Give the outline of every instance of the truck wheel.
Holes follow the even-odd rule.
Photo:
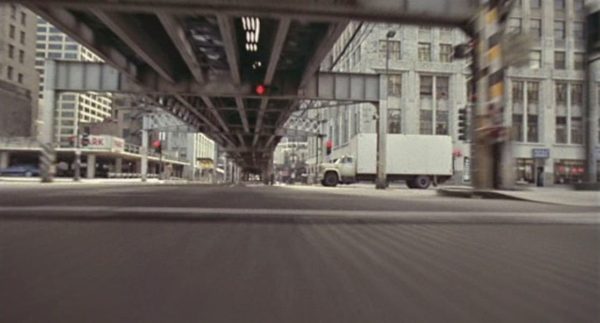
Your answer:
[[[325,186],[329,186],[333,187],[337,186],[338,182],[338,177],[336,173],[333,172],[329,172],[325,174],[324,182]]]
[[[421,175],[419,176],[417,176],[414,180],[414,186],[419,189],[426,189],[430,186],[431,182],[431,180],[429,176],[425,176]]]

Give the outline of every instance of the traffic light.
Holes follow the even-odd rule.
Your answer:
[[[329,139],[326,143],[326,154],[329,155],[330,155],[332,151],[333,143],[331,139]]]
[[[156,153],[160,154],[162,151],[162,147],[161,140],[157,140],[153,141],[152,145]]]
[[[465,108],[459,109],[458,112],[458,139],[462,141],[467,141],[468,135],[468,127],[469,129],[468,120],[468,110],[465,106]]]
[[[261,95],[261,96],[265,94],[267,90],[267,87],[263,84],[258,84],[255,88],[255,92],[257,95]]]
[[[88,133],[84,133],[83,135],[82,133],[81,143],[82,147],[87,147],[89,145],[90,141],[89,135]]]

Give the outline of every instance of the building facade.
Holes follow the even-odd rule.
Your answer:
[[[516,180],[532,183],[541,177],[545,183],[569,183],[582,181],[585,164],[584,137],[585,77],[583,24],[584,18],[584,2],[580,0],[520,0],[509,21],[509,33],[532,33],[533,41],[527,66],[508,68],[504,123],[511,129],[511,149],[514,160]],[[453,47],[469,40],[462,31],[455,29],[386,24],[364,24],[353,22],[339,39],[322,68],[326,70],[382,74],[383,95],[379,104],[387,106],[387,115],[381,117],[385,119],[388,133],[435,135],[451,135],[454,147],[455,182],[469,181],[470,143],[458,139],[458,110],[467,107],[469,95],[467,84],[470,78],[467,61],[453,59]],[[327,140],[331,139],[335,150],[346,145],[350,139],[358,133],[374,133],[376,129],[375,107],[369,104],[339,105],[334,107],[310,110],[309,117],[325,121],[321,130]],[[319,139],[312,137],[309,141],[309,162],[314,163]],[[541,153],[549,157],[534,160],[534,153]],[[597,95],[593,107],[600,109]],[[319,149],[320,161],[325,153]],[[595,86],[600,92],[600,81]]]
[[[36,135],[36,124],[38,107],[36,98],[38,91],[39,75],[34,67],[35,57],[35,45],[36,17],[31,11],[24,7],[13,3],[1,3],[0,8],[0,117],[1,121],[0,136],[12,136],[31,137]]]
[[[100,122],[107,118],[111,117],[112,100],[110,96],[93,93],[61,93],[58,97],[54,117],[55,139],[61,146],[70,145],[72,137],[77,134],[79,123]],[[100,61],[100,58],[84,47],[41,18],[37,16],[36,43],[36,53],[35,66],[40,74],[39,93],[39,98],[43,99],[44,80],[44,65],[46,59],[86,61]],[[39,103],[43,106],[43,100]]]

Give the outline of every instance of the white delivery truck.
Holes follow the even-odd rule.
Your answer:
[[[409,188],[427,189],[431,183],[442,183],[451,177],[453,173],[452,156],[452,143],[451,136],[387,134],[386,142],[387,150],[386,167],[387,181],[405,180]],[[319,165],[319,179],[324,186],[335,186],[339,184],[347,184],[363,180],[375,180],[377,167],[376,134],[358,134],[346,146],[336,150],[332,156],[334,158],[332,163],[323,163]]]

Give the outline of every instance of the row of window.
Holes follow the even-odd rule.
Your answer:
[[[13,45],[9,44],[8,47],[8,56],[10,59],[14,59],[15,57],[15,48]],[[19,63],[23,64],[24,63],[25,53],[23,50],[19,50],[18,53],[19,53],[18,58]]]
[[[402,58],[401,42],[396,40],[379,40],[379,49],[380,57],[384,58],[388,58],[392,60],[401,60]],[[424,62],[432,61],[432,47],[431,43],[425,42],[418,42],[418,60]],[[453,44],[440,44],[438,61],[443,62],[452,62],[453,54]]]
[[[566,39],[567,34],[566,29],[567,22],[564,20],[554,20],[554,38],[557,40],[562,40]],[[530,35],[538,39],[542,37],[542,19],[533,18],[529,20],[529,25]],[[522,23],[522,18],[515,18],[509,18],[508,28],[510,33],[517,34],[523,32]],[[584,22],[575,21],[570,24],[572,24],[572,34],[575,39],[582,40],[584,39]]]
[[[9,27],[9,38],[15,40],[16,38],[16,26],[11,24]],[[23,45],[25,45],[26,40],[26,36],[25,31],[20,31],[20,33],[19,42]]]
[[[543,67],[542,56],[542,50],[532,50],[529,54],[529,68],[534,69],[539,69]],[[566,51],[554,51],[554,63],[553,65],[554,69],[563,70],[567,69]],[[583,70],[585,67],[585,54],[581,52],[575,52],[572,57],[573,61],[572,68],[575,70]]]
[[[584,0],[573,0],[573,7],[575,11],[579,13],[583,13],[584,9]],[[566,4],[566,0],[554,0],[554,10],[565,10],[567,6]],[[541,9],[543,4],[546,1],[540,0],[529,0],[529,4],[531,9]],[[522,0],[517,0],[517,4],[515,5],[516,9],[523,7]]]
[[[10,14],[11,19],[16,20],[17,18],[17,5],[13,4],[9,5],[11,6],[10,9],[11,9]],[[20,21],[21,25],[25,26],[27,20],[27,16],[26,12],[21,11],[20,14]]]
[[[7,79],[12,81],[13,79],[14,81],[14,68],[11,66],[7,66]],[[21,84],[24,82],[24,76],[22,73],[18,73],[17,75],[17,79],[16,81]]]
[[[51,50],[66,50],[77,51],[79,46],[80,45],[74,44],[72,44],[68,43],[63,46],[63,44],[61,43],[48,43],[50,44],[42,43],[37,43],[36,46],[37,49],[44,50],[48,49]]]

